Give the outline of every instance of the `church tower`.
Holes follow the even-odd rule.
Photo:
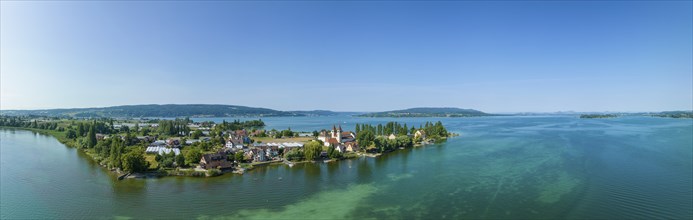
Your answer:
[[[341,124],[337,130],[337,134],[336,138],[341,144],[342,137],[342,133]]]
[[[331,131],[331,138],[336,138],[336,133],[335,135],[336,130],[336,126],[334,125],[333,124],[333,129]]]

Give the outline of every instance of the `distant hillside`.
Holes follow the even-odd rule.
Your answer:
[[[370,113],[362,114],[356,116],[363,117],[469,117],[486,116],[490,116],[492,115],[477,110],[469,109],[465,109],[445,107],[441,108],[425,107],[419,108],[413,108],[401,110],[390,111]]]
[[[340,113],[327,110],[314,110],[310,111],[288,111],[288,113],[292,113],[297,115],[314,116],[332,116],[340,114]]]
[[[190,104],[180,104],[153,105],[132,105],[95,108],[54,109],[40,110],[4,110],[0,112],[3,115],[31,115],[50,116],[57,117],[61,116],[82,117],[126,117],[130,118],[141,117],[225,117],[248,116],[304,116],[300,114],[263,108],[259,108],[230,105]]]

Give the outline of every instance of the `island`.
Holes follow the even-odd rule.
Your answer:
[[[689,118],[689,119],[693,118],[693,111],[664,111],[666,112],[654,113],[650,114],[650,116],[657,117],[679,118]]]
[[[446,107],[441,108],[433,107],[422,107],[418,108],[412,108],[401,110],[369,113],[357,115],[357,116],[362,117],[469,117],[490,116],[494,115],[486,113],[476,110],[472,109],[466,109]]]
[[[376,157],[389,152],[444,141],[455,134],[448,132],[441,122],[426,122],[415,127],[395,122],[374,125],[368,124],[356,124],[353,131],[345,130],[339,125],[317,131],[294,131],[289,128],[282,130],[265,130],[265,124],[261,119],[225,121],[218,123],[210,121],[194,121],[188,118],[166,119],[135,119],[54,117],[33,115],[21,116],[12,116],[2,115],[0,119],[0,127],[20,128],[54,136],[58,140],[67,146],[79,149],[100,165],[117,174],[119,179],[130,178],[144,178],[170,176],[186,176],[209,177],[230,173],[242,174],[256,166],[270,164],[285,164],[292,166],[297,163],[321,161],[326,162],[359,157]]]
[[[583,114],[579,116],[579,117],[583,119],[588,119],[605,118],[615,118],[621,116],[617,114]]]

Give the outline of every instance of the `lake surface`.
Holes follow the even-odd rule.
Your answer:
[[[417,125],[426,120],[441,120],[450,131],[461,134],[445,143],[395,152],[378,158],[364,158],[328,163],[302,164],[291,167],[280,165],[259,168],[243,175],[228,175],[212,178],[168,178],[119,181],[78,151],[64,146],[52,137],[21,130],[0,130],[0,218],[112,218],[116,217],[155,218],[241,218],[245,219],[288,218],[358,219],[365,218],[450,219],[477,218],[640,218],[644,219],[661,218],[693,219],[693,120],[643,117],[627,117],[611,119],[582,119],[572,116],[455,118],[354,118],[347,116],[307,117],[263,118],[269,128],[309,131],[329,128],[340,123],[345,130],[353,130],[355,123],[379,123],[394,120]]]

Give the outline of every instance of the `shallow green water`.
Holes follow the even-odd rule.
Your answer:
[[[247,219],[288,218],[358,219],[365,218],[389,219],[394,218],[456,219],[466,218],[692,218],[693,214],[693,120],[637,117],[589,120],[572,117],[486,117],[441,119],[450,130],[462,135],[445,143],[396,152],[377,158],[364,158],[333,163],[300,164],[291,168],[283,165],[263,167],[241,176],[228,175],[214,178],[171,178],[119,181],[87,159],[76,150],[64,147],[53,138],[19,130],[0,130],[0,218],[108,218],[121,217],[152,218],[240,218]],[[417,124],[428,119],[375,119],[338,116],[302,118],[263,118],[270,128],[287,128],[310,131],[340,123],[344,129],[352,129],[354,123],[375,123],[392,120]]]

